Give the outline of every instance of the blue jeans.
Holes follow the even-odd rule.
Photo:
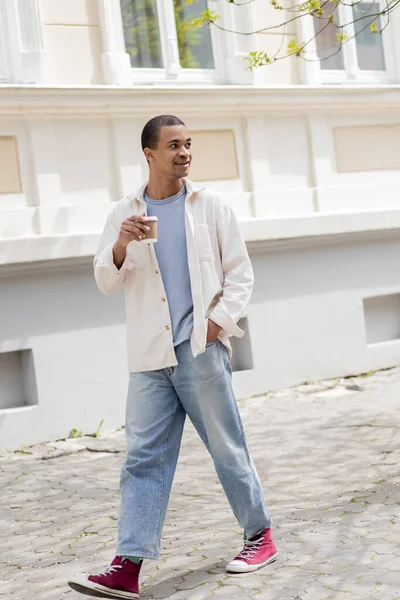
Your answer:
[[[205,353],[193,358],[189,340],[176,347],[178,366],[155,371],[130,374],[126,414],[127,458],[122,470],[120,483],[121,497],[117,555],[134,556],[150,559],[158,559],[162,530],[179,452],[186,414],[190,418],[212,458],[218,475],[234,514],[248,538],[270,526],[271,520],[264,502],[262,487],[248,450],[241,420],[232,388],[232,376],[230,360],[226,349],[219,341],[207,347]]]

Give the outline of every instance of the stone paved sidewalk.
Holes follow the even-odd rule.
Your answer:
[[[400,368],[364,377],[306,385],[239,402],[251,451],[265,487],[267,501],[274,518],[275,538],[280,550],[280,560],[255,574],[227,576],[223,565],[241,547],[241,534],[218,483],[210,461],[191,426],[187,426],[163,537],[163,550],[160,562],[146,562],[143,571],[143,598],[186,600],[226,599],[257,600],[322,600],[327,599],[392,600],[400,598],[400,419]],[[77,600],[87,598],[69,590],[66,584],[68,575],[101,569],[112,559],[115,548],[119,472],[124,456],[124,438],[121,432],[108,432],[98,439],[83,438],[39,446],[0,456],[0,580],[0,599],[15,600]]]

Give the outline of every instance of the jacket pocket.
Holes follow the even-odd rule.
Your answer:
[[[145,242],[131,242],[127,248],[127,253],[132,264],[134,268],[144,268],[149,266],[151,257],[149,244]]]
[[[211,239],[210,234],[214,239],[216,235],[216,227],[210,227],[204,223],[200,225],[195,225],[194,229],[195,241],[200,261],[215,261],[214,247],[215,245]]]

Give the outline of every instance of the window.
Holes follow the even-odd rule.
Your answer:
[[[321,17],[315,16],[302,19],[300,34],[305,41],[315,39],[307,45],[307,57],[312,60],[319,59],[317,81],[329,83],[350,81],[357,82],[388,82],[392,81],[391,49],[390,26],[381,35],[379,31],[386,23],[386,17],[373,17],[384,8],[383,0],[357,0],[347,3],[338,3],[333,0],[329,0],[323,5],[324,13]],[[375,25],[378,33],[371,33],[371,22]],[[346,39],[342,44],[338,38],[342,33]],[[334,20],[333,24],[329,20],[330,16]]]
[[[13,409],[37,405],[38,403],[38,396],[34,363],[32,349],[0,353],[0,379],[2,384],[0,390],[0,411],[7,409]]]
[[[352,6],[354,24],[354,28],[356,36],[356,42],[358,65],[359,69],[364,70],[381,71],[385,71],[386,67],[383,48],[383,37],[379,34],[373,34],[370,30],[370,23],[372,19],[370,15],[376,13],[376,4],[373,2],[363,2],[363,3]],[[372,18],[378,31],[381,29],[381,18]]]
[[[185,0],[120,0],[126,51],[129,55],[134,79],[148,81],[174,79],[204,82],[221,80],[214,60],[216,40],[209,28],[191,29],[185,25],[207,9],[207,0],[199,0],[188,5]]]
[[[122,0],[121,4],[123,25],[126,50],[130,57],[132,68],[162,68],[162,58],[158,17],[157,12],[157,8],[155,0]]]
[[[340,49],[340,44],[336,36],[338,29],[328,21],[329,17],[333,14],[335,18],[335,11],[336,5],[332,3],[325,8],[323,18],[314,17],[314,25],[316,37],[317,53],[320,60],[320,68],[326,70],[344,70],[344,66],[343,53]]]

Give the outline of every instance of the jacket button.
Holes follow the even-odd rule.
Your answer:
[[[145,217],[146,215],[146,214],[144,211],[142,214],[142,217]]]
[[[169,331],[170,331],[170,326],[168,325],[166,325],[166,330]]]
[[[164,302],[166,301],[166,298],[165,297],[161,297],[161,301]]]
[[[159,270],[155,270],[155,273],[158,274],[159,274]]]

